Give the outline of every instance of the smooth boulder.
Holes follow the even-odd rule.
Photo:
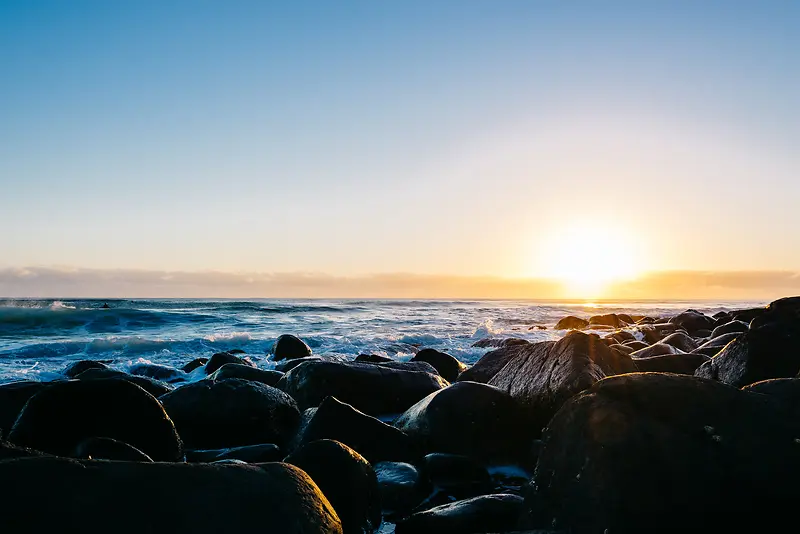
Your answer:
[[[307,357],[312,355],[312,350],[305,342],[296,336],[289,334],[285,334],[278,337],[273,347],[274,361]]]
[[[397,524],[395,534],[465,534],[488,533],[504,533],[516,531],[519,518],[524,506],[523,498],[517,495],[505,494],[494,494],[476,497],[439,506],[413,515]]]
[[[679,349],[671,345],[664,343],[656,343],[654,344],[639,350],[634,351],[630,355],[633,359],[648,358],[659,356],[667,355],[682,354],[683,352]]]
[[[698,353],[691,353],[687,354],[670,354],[636,359],[634,362],[639,372],[655,372],[672,373],[688,375],[694,375],[695,371],[703,364],[709,360],[709,357]]]
[[[448,354],[434,349],[427,348],[418,351],[410,361],[413,362],[425,362],[433,366],[442,377],[449,382],[453,382],[458,378],[459,374],[468,368],[464,364],[454,357]]]
[[[277,371],[260,369],[246,365],[229,363],[222,366],[213,373],[207,377],[209,380],[218,381],[234,378],[257,382],[269,386],[275,386],[284,373]]]
[[[233,363],[234,364],[244,365],[254,367],[254,365],[250,360],[241,358],[229,352],[220,352],[212,355],[212,356],[205,365],[205,372],[208,376],[212,374],[224,365]]]
[[[543,347],[552,345],[556,342],[551,341],[534,344],[527,343],[523,344],[517,344],[500,348],[490,351],[485,354],[473,365],[459,375],[458,381],[468,381],[484,383],[489,383],[496,374],[510,361],[531,350],[539,350]],[[540,349],[529,349],[534,346],[538,346]]]
[[[110,369],[89,369],[79,374],[75,378],[82,381],[91,380],[120,380],[132,383],[140,387],[155,397],[159,397],[173,390],[174,386],[148,377],[131,375],[123,372]]]
[[[556,324],[554,328],[557,330],[569,330],[573,329],[578,330],[583,330],[589,326],[589,321],[584,319],[573,316],[568,316],[559,320]]]
[[[389,514],[404,514],[414,508],[428,496],[431,490],[430,484],[423,478],[416,467],[410,463],[400,462],[381,462],[373,464],[376,475],[381,499],[382,509]]]
[[[669,319],[669,323],[673,324],[685,330],[690,334],[694,334],[700,331],[707,330],[713,330],[716,325],[716,322],[713,318],[695,310],[688,310],[680,314]]]
[[[147,462],[153,461],[150,457],[140,450],[133,446],[123,442],[109,438],[99,437],[93,437],[85,440],[78,444],[73,452],[70,456],[79,459],[96,459],[122,461]]]
[[[176,369],[163,365],[144,363],[139,363],[131,366],[128,370],[129,374],[137,376],[142,376],[169,383],[180,382],[187,381],[186,373],[181,370]]]
[[[660,343],[671,346],[679,350],[679,351],[688,353],[693,351],[699,346],[698,342],[686,333],[681,331],[679,331],[671,334],[662,339]]]
[[[209,450],[186,450],[186,462],[201,462],[208,463],[229,460],[235,460],[247,463],[259,463],[279,461],[284,457],[280,448],[274,444],[260,444],[246,446]]]
[[[720,336],[725,334],[736,333],[742,333],[747,332],[749,328],[748,324],[742,321],[734,320],[716,327],[712,332],[711,338],[716,338]]]
[[[90,360],[81,360],[68,365],[62,373],[67,378],[74,378],[81,373],[90,369],[110,369],[107,365],[101,362]]]
[[[35,394],[47,386],[47,383],[32,381],[20,381],[0,385],[0,438],[9,433],[22,409],[30,398]]]

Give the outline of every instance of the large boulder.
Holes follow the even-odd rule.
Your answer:
[[[231,363],[222,366],[209,376],[208,379],[216,381],[235,378],[257,382],[269,386],[275,386],[284,373],[277,371],[260,369],[251,366]]]
[[[248,463],[259,463],[279,461],[285,456],[277,445],[273,444],[261,444],[257,445],[252,445],[222,449],[202,450],[186,450],[186,462],[202,462],[207,463],[230,460],[236,460]]]
[[[477,348],[497,348],[508,347],[514,345],[522,345],[530,343],[527,340],[519,338],[515,338],[485,338],[475,342],[470,346]]]
[[[310,476],[328,499],[339,517],[345,534],[370,534],[379,527],[382,521],[380,495],[376,475],[372,465],[354,450],[339,442],[331,440],[320,440],[306,444],[286,458],[284,461],[300,468]]]
[[[622,319],[618,314],[609,314],[599,315],[590,317],[588,327],[592,328],[596,326],[606,326],[616,328],[626,327],[628,323]]]
[[[439,506],[413,515],[397,524],[395,534],[469,534],[489,532],[494,533],[503,533],[516,531],[520,513],[524,507],[523,498],[516,495],[506,494],[494,494],[476,497]]]
[[[309,476],[297,467],[281,463],[263,464],[259,466],[212,464],[154,463],[81,461],[58,458],[27,458],[0,462],[0,480],[13,481],[14,491],[5,492],[0,502],[0,531],[21,534],[48,532],[79,532],[85,534],[134,534],[161,532],[190,532],[194,534],[229,533],[250,534],[260,529],[281,534],[342,534],[341,523],[329,502]],[[144,499],[147,506],[131,513]]]
[[[80,360],[67,366],[62,373],[67,378],[74,378],[78,375],[90,369],[110,369],[107,365],[101,362],[90,360]]]
[[[398,370],[370,364],[316,361],[305,363],[291,370],[282,378],[277,387],[291,395],[297,402],[301,409],[317,406],[327,397],[334,396],[341,401],[350,404],[357,409],[370,415],[384,415],[401,413],[426,396],[447,386],[448,382],[440,376],[422,372]]]
[[[390,362],[382,362],[372,363],[372,365],[377,365],[382,367],[400,370],[423,372],[441,376],[441,374],[434,366],[429,363],[421,361],[410,361],[406,362],[392,361]]]
[[[639,373],[610,377],[568,401],[548,424],[537,468],[526,495],[526,528],[551,528],[580,534],[662,532],[767,532],[782,522],[795,521],[794,504],[800,496],[800,448],[795,440],[800,434],[798,423],[782,417],[774,402],[766,396],[750,394],[717,382],[673,374]]]
[[[229,379],[216,382],[207,380],[188,384],[160,398],[166,412],[170,415],[187,448],[196,449],[212,449],[269,443],[284,447],[293,436],[300,422],[300,413],[293,399],[278,389],[254,382],[237,379]]]
[[[322,439],[331,439],[341,442],[355,450],[372,463],[384,461],[416,461],[420,456],[413,441],[403,432],[340,401],[334,397],[327,397],[318,408],[312,408],[310,418],[301,428],[297,435],[296,444],[301,445]]]
[[[130,444],[157,461],[180,461],[183,457],[182,445],[174,426],[157,399],[136,385],[124,380],[72,380],[51,384],[31,397],[21,412],[8,437],[15,444],[62,456],[71,455],[80,442],[89,438],[100,436],[115,439]]]
[[[697,369],[710,358],[700,353],[690,353],[688,354],[670,354],[644,358],[639,358],[635,360],[636,367],[641,372],[660,372],[693,375]]]
[[[377,478],[379,491],[381,495],[382,510],[389,514],[397,514],[402,515],[407,513],[420,503],[429,495],[431,488],[429,483],[421,475],[415,466],[409,463],[399,462],[380,462],[373,465]]]
[[[202,357],[200,358],[196,358],[185,364],[181,369],[186,373],[190,373],[199,368],[203,367],[208,363],[209,359]]]
[[[390,358],[384,356],[372,354],[359,354],[354,361],[361,363],[385,363],[395,361]]]
[[[432,453],[425,456],[422,466],[422,474],[431,484],[434,488],[457,500],[468,498],[491,492],[493,485],[491,477],[484,465],[467,456],[442,453]]]
[[[510,394],[499,388],[480,383],[464,381],[456,383],[448,387],[430,394],[410,408],[395,421],[394,425],[410,437],[426,452],[441,452],[466,455],[480,460],[516,460],[522,458],[530,449],[533,435],[519,404]]]
[[[649,344],[657,343],[669,335],[680,330],[678,325],[670,323],[654,323],[639,327],[639,331],[641,332],[644,341]]]
[[[711,338],[715,338],[725,334],[736,333],[742,333],[746,332],[749,328],[748,324],[742,321],[734,320],[716,327],[712,332]]]
[[[556,324],[554,328],[557,330],[582,330],[589,326],[589,321],[584,319],[573,316],[568,316],[559,320]]]
[[[546,344],[551,345],[556,342],[545,342],[537,344],[517,344],[500,348],[490,351],[485,354],[473,365],[461,373],[458,378],[458,381],[470,381],[474,382],[487,383],[511,360],[528,350],[526,347],[541,346]]]
[[[274,361],[279,361],[285,359],[291,359],[307,357],[312,355],[312,350],[305,342],[296,336],[289,334],[285,334],[278,337],[273,347]]]
[[[453,382],[458,378],[459,374],[468,367],[451,355],[433,349],[427,348],[419,351],[410,361],[413,362],[426,362],[433,366],[442,377],[449,382]]]
[[[511,360],[492,379],[489,384],[505,390],[522,403],[525,408],[531,425],[538,433],[567,399],[608,376],[637,371],[636,366],[630,356],[610,349],[597,335],[572,331],[554,344],[541,343],[526,347],[519,356]]]
[[[680,351],[688,353],[694,351],[698,346],[698,342],[686,333],[681,331],[672,333],[659,342],[673,347]]]
[[[703,354],[710,357],[714,356],[724,348],[729,343],[738,337],[741,333],[732,332],[710,339],[699,346],[694,352]]]
[[[131,375],[123,372],[110,369],[89,369],[77,375],[75,378],[82,381],[89,380],[120,380],[132,383],[140,387],[155,397],[158,397],[173,390],[174,386],[148,377]]]
[[[23,407],[32,396],[48,385],[47,383],[32,381],[20,381],[0,385],[0,438],[9,433]]]
[[[664,343],[656,343],[654,344],[639,350],[634,351],[629,355],[634,359],[649,358],[657,356],[678,354],[682,354],[683,352],[675,347]]]
[[[128,371],[131,375],[142,376],[169,383],[180,382],[186,381],[187,377],[184,371],[163,365],[148,363],[139,363],[131,366]]]
[[[771,379],[757,382],[741,388],[745,391],[769,396],[777,401],[783,409],[787,412],[787,416],[800,421],[800,378],[782,378],[778,379]]]
[[[126,443],[109,438],[99,437],[93,437],[85,440],[78,444],[73,452],[70,456],[74,458],[83,459],[96,459],[126,461],[153,462],[153,460],[147,455],[138,449]]]
[[[690,334],[705,330],[713,330],[716,325],[716,322],[713,318],[695,310],[688,310],[680,314],[671,318],[669,322],[685,330]]]
[[[229,352],[220,352],[212,355],[212,356],[205,365],[205,372],[208,376],[212,374],[224,365],[229,364],[234,364],[245,365],[255,367],[253,363],[248,359],[239,358],[239,357]]]
[[[290,359],[282,361],[276,365],[275,370],[285,373],[304,363],[309,362],[327,361],[344,363],[346,360],[342,358],[325,354],[319,355],[300,358]]]

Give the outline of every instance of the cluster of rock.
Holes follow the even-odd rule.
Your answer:
[[[281,336],[272,351],[277,370],[259,369],[238,350],[188,362],[182,370],[142,363],[123,373],[94,360],[77,362],[64,370],[64,379],[48,383],[20,382],[0,386],[0,476],[8,490],[0,501],[0,529],[9,532],[189,532],[372,533],[384,522],[395,523],[397,533],[471,533],[536,532],[593,533],[769,531],[794,520],[793,504],[800,494],[800,297],[779,300],[766,307],[707,316],[692,309],[668,319],[617,315],[561,319],[556,329],[570,329],[561,340],[533,343],[518,339],[484,340],[477,345],[494,348],[470,368],[445,352],[421,349],[410,362],[397,362],[375,355],[362,355],[352,361],[317,355],[297,336]],[[498,465],[517,466],[524,480],[491,468]]]

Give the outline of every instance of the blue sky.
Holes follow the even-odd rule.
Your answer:
[[[606,250],[632,257],[641,270],[800,270],[800,151],[800,4],[796,2],[683,2],[473,1],[399,2],[11,1],[0,2],[0,191],[0,267],[70,266],[94,269],[215,270],[234,272],[319,272],[345,276],[394,272],[521,277],[547,276],[555,265],[582,260],[572,250],[575,237],[604,242]]]

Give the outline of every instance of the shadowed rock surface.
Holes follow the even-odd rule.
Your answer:
[[[147,455],[135,447],[123,442],[109,438],[99,437],[94,437],[85,440],[78,444],[74,451],[70,456],[80,459],[111,460],[122,461],[145,462],[152,462],[153,460]]]
[[[73,378],[85,371],[92,369],[110,369],[107,365],[103,363],[91,360],[80,360],[82,361],[75,362],[71,364],[63,371],[63,375],[67,378]]]
[[[439,375],[449,382],[453,382],[458,378],[459,374],[468,367],[451,355],[429,348],[420,350],[410,361],[413,362],[427,362],[435,368]]]
[[[536,344],[516,344],[490,351],[485,354],[472,366],[459,375],[458,381],[470,381],[482,383],[487,383],[511,360],[528,350],[526,347],[537,346],[547,344],[551,345],[556,342],[544,342]]]
[[[523,498],[515,495],[500,494],[482,496],[439,506],[426,511],[414,514],[407,519],[397,523],[396,534],[463,534],[486,533],[501,533],[515,531],[520,513],[523,509]]]
[[[83,381],[90,380],[120,380],[129,382],[140,387],[155,397],[159,397],[173,390],[174,386],[148,377],[131,375],[123,372],[110,369],[89,369],[76,376],[76,379]]]
[[[224,365],[233,363],[234,364],[245,365],[253,367],[255,366],[248,360],[240,358],[237,356],[228,352],[221,352],[213,355],[205,365],[205,371],[208,376],[213,373]]]
[[[587,328],[589,324],[587,320],[573,316],[568,316],[559,320],[556,324],[554,328],[557,330],[568,330],[572,329],[581,330]]]
[[[182,371],[164,365],[140,363],[132,366],[128,369],[129,374],[136,376],[142,376],[169,383],[187,381],[186,373]]]
[[[283,334],[277,338],[272,350],[274,355],[273,360],[278,361],[286,359],[291,359],[307,357],[312,355],[312,350],[305,342],[296,336],[289,334]]]
[[[260,463],[280,461],[284,456],[280,448],[274,444],[261,444],[257,445],[253,445],[221,449],[203,450],[186,450],[186,462],[203,462],[207,463],[228,460],[237,460],[249,463]]]
[[[701,354],[692,353],[688,354],[674,354],[657,356],[646,358],[641,358],[634,360],[638,370],[642,372],[660,372],[693,375],[700,366],[709,360],[709,357]]]
[[[257,382],[269,386],[275,386],[284,373],[277,371],[260,369],[245,365],[230,363],[222,366],[208,377],[209,380],[219,381],[232,378],[247,380]]]
[[[31,381],[19,381],[0,385],[0,438],[8,434],[13,426],[19,414],[29,398],[42,389],[47,387],[47,383]]]

